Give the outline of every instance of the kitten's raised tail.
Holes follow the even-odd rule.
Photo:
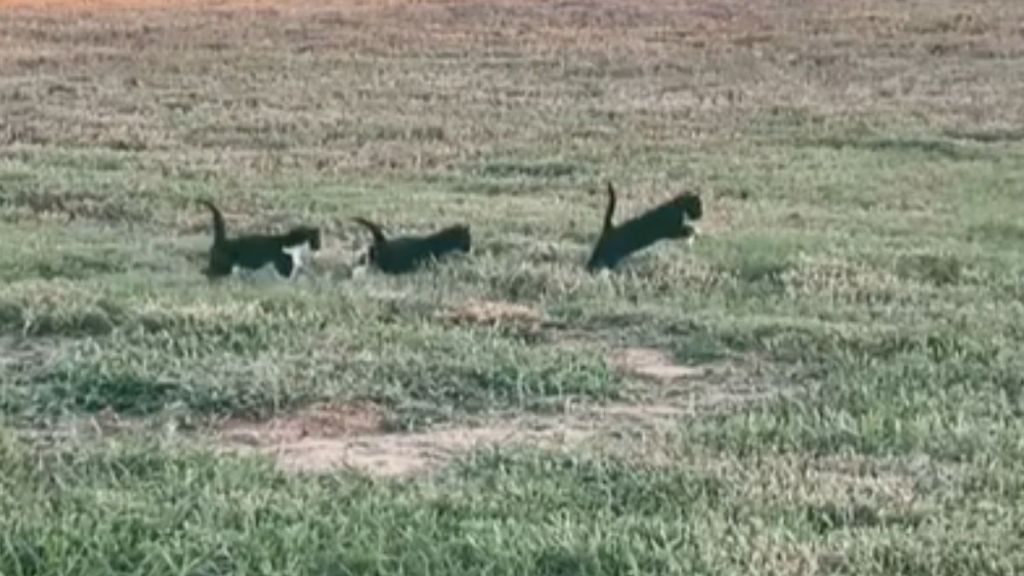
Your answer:
[[[616,193],[610,180],[607,184],[607,188],[608,202],[605,213],[602,233],[608,232],[613,226],[613,217],[616,206]]]
[[[224,219],[221,213],[218,209],[212,202],[205,200],[200,200],[200,203],[208,207],[212,214],[214,230],[214,245],[221,245],[226,239],[226,227]]]
[[[373,236],[375,244],[381,244],[387,241],[380,227],[376,224],[366,219],[358,217],[354,217],[353,220],[365,227],[370,231]]]

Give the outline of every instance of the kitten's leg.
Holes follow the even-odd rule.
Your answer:
[[[680,238],[685,239],[688,245],[692,245],[695,239],[698,234],[698,230],[695,226],[688,224],[684,223],[682,226]]]
[[[202,271],[209,279],[217,279],[226,277],[233,274],[233,266],[227,265],[222,261],[211,259],[209,266]]]
[[[288,255],[292,258],[293,271],[293,275],[297,275],[300,269],[308,265],[311,261],[310,248],[308,244],[304,243],[293,247],[288,247],[283,249],[284,253]]]

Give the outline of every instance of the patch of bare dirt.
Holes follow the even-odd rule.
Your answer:
[[[462,305],[441,314],[441,318],[454,322],[484,325],[514,325],[538,329],[545,320],[545,316],[541,311],[528,306],[506,302],[479,300],[468,300]]]
[[[325,404],[313,406],[290,415],[277,417],[265,422],[255,423],[240,421],[229,421],[224,427],[222,438],[231,442],[256,446],[272,443],[281,444],[299,441],[310,437],[327,439],[377,433],[384,428],[385,416],[384,411],[372,404]]]
[[[637,348],[620,349],[611,356],[612,365],[624,371],[645,378],[664,383],[686,378],[699,378],[705,374],[707,368],[680,365],[665,352],[651,348]]]
[[[427,470],[478,447],[490,445],[528,445],[548,447],[576,444],[585,437],[581,431],[558,427],[536,430],[520,428],[514,421],[470,428],[452,427],[411,434],[392,433],[331,440],[313,440],[286,447],[278,456],[281,467],[297,471],[325,471],[342,467],[356,468],[377,475],[388,476],[403,475]]]
[[[386,430],[387,413],[373,404],[341,404],[319,405],[261,423],[231,421],[217,431],[217,444],[228,451],[261,454],[272,457],[284,471],[320,473],[349,468],[376,476],[402,476],[430,471],[476,448],[488,446],[525,446],[549,449],[577,449],[586,444],[602,450],[617,450],[635,457],[657,452],[656,439],[670,433],[682,418],[710,411],[719,411],[771,396],[771,388],[757,386],[744,370],[728,363],[697,368],[673,365],[659,350],[633,349],[619,354],[626,362],[624,368],[636,370],[659,382],[659,386],[637,389],[631,399],[610,403],[569,405],[558,415],[501,415],[475,425],[448,425],[420,432],[408,433]],[[649,445],[637,446],[637,432]]]
[[[29,338],[22,338],[10,336],[0,336],[0,369],[9,368],[16,368],[22,366],[43,366],[51,361],[56,357],[59,343],[51,339]]]
[[[314,407],[262,423],[229,422],[218,434],[219,444],[227,450],[242,452],[256,452],[273,457],[282,469],[297,472],[324,472],[341,469],[353,469],[378,476],[399,476],[428,470],[479,446],[517,444],[551,447],[576,444],[587,436],[584,429],[552,421],[528,421],[524,418],[500,421],[472,427],[450,426],[414,433],[391,432],[384,430],[385,412],[371,404],[349,405],[337,404]]]

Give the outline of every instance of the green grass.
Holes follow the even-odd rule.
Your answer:
[[[982,573],[1011,571],[1023,559],[1013,541],[1013,508],[1022,488],[1017,471],[1003,461],[989,461],[984,471],[894,460],[821,460],[810,463],[789,457],[749,460],[706,460],[691,453],[674,455],[707,468],[654,466],[635,462],[521,452],[484,452],[426,482],[375,482],[347,475],[312,478],[285,476],[262,463],[202,456],[165,443],[128,443],[38,457],[16,450],[5,458],[6,496],[0,541],[7,574],[125,572],[156,574],[187,573],[562,574],[798,572],[816,567],[847,573]],[[982,528],[974,524],[979,515],[987,520]]]
[[[1024,11],[1010,0],[994,0],[967,11],[953,1],[903,4],[876,0],[822,11],[770,0],[725,16],[684,3],[501,6],[488,4],[328,7],[300,4],[259,12],[97,10],[87,15],[24,9],[0,19],[0,328],[0,574],[1014,574],[1024,570],[1018,518],[1024,513],[1024,360],[1023,144],[1015,113],[1021,85],[1019,33]],[[267,458],[217,452],[213,432],[222,421],[269,419],[320,403],[375,404],[394,435],[520,417],[578,425],[562,408],[676,402],[689,395],[714,406],[661,427],[623,420],[602,421],[596,443],[461,448],[431,471],[390,479],[343,471],[310,476],[280,470]],[[273,230],[312,221],[327,233],[315,274],[290,284],[235,280],[210,285],[199,272],[209,241],[209,217],[196,200],[215,198],[234,231]],[[666,242],[631,259],[613,275],[590,275],[581,270],[601,220],[605,178],[620,189],[619,220],[685,189],[703,193],[707,216],[692,247]],[[389,231],[422,231],[463,220],[473,225],[474,253],[407,277],[352,276],[351,261],[368,240],[351,216],[379,219]],[[731,380],[693,387],[645,381],[616,368],[615,353],[629,347],[655,348],[682,363],[729,370]],[[547,316],[540,328],[455,322],[441,315],[475,299],[527,305]],[[731,402],[726,384],[768,392]],[[129,424],[119,431],[92,430],[112,414]]]

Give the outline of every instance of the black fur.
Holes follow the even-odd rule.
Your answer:
[[[692,194],[682,194],[663,204],[654,208],[643,214],[616,227],[612,223],[616,202],[615,191],[610,181],[607,186],[608,201],[601,234],[587,264],[587,270],[594,271],[603,268],[613,268],[624,258],[661,240],[686,238],[695,234],[695,228],[688,223],[702,218],[702,204],[699,196]]]
[[[236,266],[254,271],[271,263],[280,275],[289,278],[295,273],[295,265],[291,255],[284,250],[308,243],[310,251],[319,251],[321,244],[321,236],[319,228],[303,226],[294,228],[284,234],[276,235],[248,235],[231,239],[227,238],[226,227],[223,216],[213,203],[206,201],[201,201],[211,212],[213,217],[214,239],[210,252],[209,264],[204,273],[212,279],[230,275]]]
[[[352,219],[367,228],[373,236],[373,243],[361,259],[361,263],[372,265],[386,273],[399,274],[412,271],[427,261],[439,259],[450,252],[468,252],[471,247],[471,237],[469,227],[464,225],[450,226],[428,236],[409,236],[387,239],[379,226],[371,221],[361,218]]]

